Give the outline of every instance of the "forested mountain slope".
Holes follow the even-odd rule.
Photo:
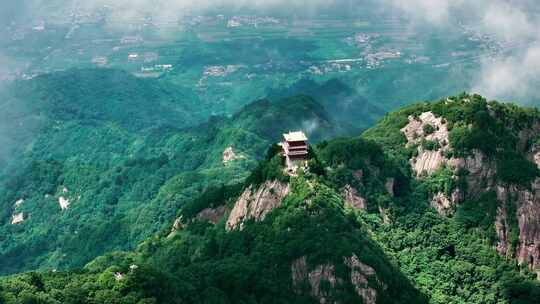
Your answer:
[[[281,156],[275,154],[279,149],[272,149],[266,160],[252,174],[244,186],[209,189],[198,199],[185,206],[172,230],[167,229],[158,236],[142,243],[134,253],[115,253],[97,259],[79,273],[48,273],[17,276],[2,281],[0,295],[6,302],[39,299],[45,303],[105,302],[114,301],[121,303],[332,303],[427,303],[425,299],[387,258],[379,246],[371,240],[365,226],[356,219],[355,211],[346,205],[340,195],[316,175],[289,178],[282,173]],[[248,210],[258,203],[261,213],[252,216],[228,211],[213,218],[206,217],[210,210],[229,210],[245,203],[244,199],[248,199]],[[38,283],[41,287],[36,289],[33,283]],[[71,282],[65,286],[66,279]]]
[[[312,139],[334,136],[339,131],[321,106],[309,97],[299,96],[270,103],[265,100],[257,101],[231,117],[214,117],[204,123],[196,123],[203,118],[190,115],[182,93],[164,90],[155,82],[137,79],[123,72],[108,70],[76,70],[41,76],[32,80],[13,84],[15,88],[6,93],[3,106],[10,111],[2,112],[2,123],[19,122],[19,128],[5,128],[14,132],[2,137],[14,147],[5,153],[6,173],[0,182],[0,273],[10,273],[41,268],[48,269],[64,269],[81,266],[97,256],[112,250],[129,249],[169,224],[182,204],[210,185],[230,184],[242,180],[264,154],[266,147],[280,137],[282,129],[310,128]]]
[[[412,170],[411,174],[416,182],[427,189],[430,205],[436,209],[440,215],[453,218],[469,229],[482,234],[504,256],[517,259],[520,264],[528,265],[531,271],[538,271],[540,264],[540,136],[540,114],[538,110],[521,108],[514,105],[489,102],[477,95],[463,95],[434,103],[418,104],[388,115],[379,125],[365,133],[364,136],[382,144],[388,152],[401,162],[408,162]]]
[[[96,259],[79,271],[28,273],[0,279],[0,299],[8,303],[79,303],[83,302],[142,303],[539,303],[540,296],[534,247],[538,207],[535,185],[539,175],[536,159],[538,111],[484,100],[479,96],[466,94],[432,103],[421,103],[390,114],[377,125],[359,137],[334,139],[314,145],[310,151],[309,169],[296,176],[285,175],[280,147],[273,146],[244,182],[206,187],[199,197],[185,202],[178,210],[176,220],[142,243],[132,252],[114,252]],[[266,108],[263,103],[253,105],[252,110]],[[506,251],[501,250],[501,244],[507,244]],[[523,260],[522,252],[530,254]]]

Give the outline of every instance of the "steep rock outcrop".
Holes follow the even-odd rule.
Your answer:
[[[207,208],[198,213],[196,217],[198,220],[203,221],[209,222],[213,224],[217,224],[224,216],[226,213],[230,211],[226,206],[220,206],[218,207],[213,209],[211,208]]]
[[[225,149],[222,156],[222,161],[224,165],[226,165],[236,160],[245,159],[245,156],[237,153],[234,150],[232,146],[230,146]]]
[[[443,166],[447,160],[444,156],[443,152],[449,149],[448,140],[448,130],[447,123],[443,121],[443,119],[435,116],[432,112],[424,112],[419,117],[409,116],[409,122],[401,131],[407,139],[407,146],[419,145],[423,141],[428,141],[437,142],[440,147],[439,149],[429,150],[421,146],[418,147],[418,155],[411,160],[411,165],[418,176],[425,174],[431,174]],[[425,132],[429,130],[431,132]]]
[[[395,178],[387,178],[385,184],[385,188],[388,193],[391,197],[394,197],[395,195]]]
[[[495,190],[499,205],[494,224],[498,240],[496,246],[497,251],[502,255],[517,258],[519,263],[528,264],[532,270],[540,268],[540,184],[539,179],[528,189],[514,185],[502,185],[497,178],[497,165],[494,159],[489,158],[480,151],[474,150],[467,157],[446,157],[452,154],[452,148],[449,142],[447,125],[442,118],[438,118],[431,112],[424,112],[419,117],[409,116],[409,122],[401,131],[407,139],[407,147],[417,146],[418,154],[410,160],[411,167],[418,177],[430,176],[445,165],[456,173],[455,180],[460,169],[468,173],[462,177],[465,188],[456,187],[450,196],[440,192],[432,194],[431,204],[442,216],[448,216],[452,214],[458,205],[466,199],[474,199],[489,191]],[[528,159],[535,162],[540,167],[540,148],[536,144],[527,152],[527,146],[537,135],[540,129],[540,124],[536,124],[528,128],[524,129],[519,132],[518,150],[524,151]],[[517,246],[510,238],[510,229],[519,229],[519,239]],[[435,141],[440,144],[430,151],[421,145],[427,141]],[[515,207],[511,214],[506,206],[510,203]],[[517,222],[517,227],[511,227],[511,222]]]
[[[439,192],[432,198],[431,202],[431,206],[437,210],[439,214],[447,216],[448,215],[452,213],[454,204],[450,200],[445,193]]]
[[[14,225],[22,223],[25,219],[24,218],[24,213],[20,212],[20,213],[13,214],[12,217],[11,224]]]
[[[424,112],[419,117],[409,116],[409,123],[400,131],[407,137],[407,147],[418,145],[418,155],[409,160],[413,169],[417,176],[432,174],[444,166],[449,166],[455,170],[464,169],[468,172],[467,180],[469,192],[475,192],[480,189],[479,184],[487,180],[492,180],[496,173],[496,168],[495,164],[479,151],[474,151],[468,156],[463,158],[447,157],[445,153],[453,150],[449,142],[449,133],[447,124],[441,117],[437,117],[431,112]],[[419,145],[426,141],[434,141],[438,143],[438,147],[429,150]],[[431,133],[426,134],[426,126],[430,126]]]
[[[178,231],[185,228],[185,224],[183,222],[183,217],[181,216],[178,218],[176,218],[171,228],[171,230],[168,236],[169,237],[171,237]]]
[[[363,299],[363,303],[368,304],[375,304],[377,301],[377,290],[373,288],[369,287],[369,277],[375,277],[376,281],[378,285],[385,289],[388,287],[376,277],[376,271],[371,267],[361,262],[357,256],[354,254],[350,257],[344,258],[344,264],[348,266],[351,270],[350,279],[354,287],[357,294]]]
[[[511,257],[511,247],[509,235],[509,229],[510,229],[508,221],[508,214],[506,206],[501,206],[497,209],[497,213],[495,223],[495,227],[497,238],[496,250],[500,255],[505,256]]]
[[[341,194],[346,204],[354,208],[361,209],[366,209],[367,207],[367,200],[361,196],[355,188],[350,185],[347,185],[342,189]]]
[[[312,271],[308,271],[307,258],[304,256],[292,262],[291,268],[292,280],[297,293],[302,293],[301,286],[303,282],[308,282],[311,290],[309,294],[318,299],[321,304],[332,303],[328,299],[330,295],[325,291],[321,287],[322,282],[327,282],[334,289],[339,280],[341,284],[341,280],[336,278],[335,271],[335,266],[330,264],[325,264],[317,265]]]
[[[280,206],[283,200],[289,194],[289,185],[278,181],[267,181],[256,189],[252,186],[248,187],[242,194],[236,202],[233,209],[230,214],[226,224],[227,230],[242,229],[244,221],[252,219],[259,221],[264,219],[266,215],[276,208]]]
[[[377,290],[369,285],[369,279],[373,277],[377,283],[377,285],[383,289],[388,287],[380,281],[376,275],[376,271],[371,267],[361,262],[357,255],[353,254],[352,256],[343,258],[343,264],[349,268],[350,273],[348,278],[340,278],[336,276],[335,269],[335,265],[331,264],[323,264],[317,265],[309,272],[306,255],[294,261],[291,266],[291,272],[293,285],[297,293],[304,292],[301,288],[303,283],[309,283],[310,295],[318,299],[321,304],[333,303],[338,304],[339,302],[331,300],[331,294],[321,288],[322,282],[327,282],[333,289],[342,285],[348,280],[352,284],[357,295],[362,298],[362,302],[366,304],[375,304],[377,301]]]
[[[497,250],[500,254],[508,256],[515,256],[520,264],[525,264],[529,265],[531,270],[536,270],[540,277],[540,179],[538,179],[532,184],[530,189],[522,189],[517,186],[504,186],[500,185],[496,187],[497,199],[503,203],[498,210],[495,225],[496,232],[498,237]],[[517,227],[519,234],[519,240],[514,253],[509,235],[511,216],[516,217]],[[504,204],[512,204],[517,210],[515,214],[510,214]]]
[[[519,244],[517,250],[517,255],[519,263],[525,263],[530,265],[532,269],[536,269],[540,273],[540,179],[537,179],[533,186],[533,191],[519,191],[517,194],[518,207],[517,212],[519,231]]]
[[[468,194],[475,196],[486,191],[493,189],[496,185],[496,165],[494,161],[490,159],[481,152],[479,151],[473,151],[472,154],[464,158],[452,158],[448,161],[448,165],[456,171],[461,169],[467,171],[466,181]]]

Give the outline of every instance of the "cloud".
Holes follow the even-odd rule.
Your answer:
[[[540,84],[540,35],[538,31],[540,24],[538,12],[534,10],[538,5],[537,1],[525,0],[479,0],[475,1],[449,0],[385,0],[387,4],[398,10],[413,23],[439,27],[455,27],[458,20],[479,31],[495,38],[503,45],[503,50],[500,54],[491,56],[491,58],[485,57],[479,62],[479,69],[469,89],[493,99],[509,99],[519,102],[524,102],[538,100],[540,94],[537,89]]]
[[[437,25],[444,25],[448,23],[453,10],[457,7],[461,6],[466,1],[462,0],[385,0],[382,2],[403,12],[405,16],[415,21],[428,22]]]
[[[509,2],[503,1],[496,1],[488,6],[481,20],[481,24],[483,31],[513,45],[517,46],[516,50],[505,52],[492,59],[485,59],[481,61],[481,67],[476,81],[472,86],[472,91],[482,94],[492,99],[510,100],[520,102],[530,102],[539,99],[540,93],[537,89],[540,84],[540,35],[538,31],[540,24],[536,15],[529,12],[522,5],[513,5]]]
[[[540,85],[540,46],[536,45],[528,48],[520,54],[511,56],[482,61],[481,65],[482,67],[477,81],[473,86],[472,91],[480,93],[492,99],[497,99],[517,101],[538,100],[540,97],[540,92],[538,88]]]
[[[294,14],[313,14],[317,12],[328,12],[330,8],[339,8],[343,11],[353,12],[358,7],[375,7],[381,11],[394,13],[395,16],[409,20],[410,24],[404,26],[414,30],[414,26],[431,26],[439,29],[456,28],[458,22],[462,22],[483,33],[497,38],[503,43],[514,46],[515,50],[506,50],[496,58],[482,59],[479,63],[479,71],[469,89],[494,98],[508,97],[513,98],[527,98],[525,92],[533,94],[539,69],[536,63],[536,56],[540,42],[538,10],[537,0],[478,0],[474,1],[458,0],[197,0],[92,0],[84,1],[62,0],[14,0],[0,2],[0,12],[10,12],[3,15],[13,15],[30,16],[34,19],[57,18],[61,15],[68,19],[74,2],[78,11],[95,12],[106,9],[109,13],[107,20],[110,29],[118,29],[124,27],[132,21],[145,17],[152,17],[154,21],[175,22],[184,16],[210,11],[214,13],[225,10],[246,9],[262,14],[271,14],[278,11]]]
[[[528,15],[519,7],[513,6],[506,2],[495,2],[490,4],[489,4],[482,18],[481,23],[483,30],[496,36],[501,39],[511,40],[531,39],[536,33],[537,26],[531,22]]]
[[[312,120],[306,120],[302,122],[302,130],[303,130],[308,134],[312,134],[316,132],[319,127],[319,123],[314,119]]]

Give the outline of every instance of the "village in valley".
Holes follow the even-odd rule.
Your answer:
[[[473,77],[475,69],[482,60],[513,49],[517,46],[510,41],[501,41],[491,36],[477,33],[475,29],[463,24],[443,40],[435,33],[421,31],[412,36],[400,26],[401,21],[397,16],[373,15],[368,10],[363,14],[350,18],[268,15],[249,14],[227,11],[204,14],[185,12],[180,16],[149,16],[143,13],[126,19],[117,20],[111,17],[111,8],[106,6],[88,12],[74,4],[50,17],[28,23],[14,22],[0,30],[3,39],[0,43],[9,59],[9,65],[0,69],[0,79],[29,79],[45,73],[80,68],[122,69],[139,78],[157,79],[192,89],[203,102],[211,104],[208,109],[213,115],[220,114],[230,115],[239,108],[233,105],[266,96],[267,88],[280,89],[290,86],[303,77],[320,82],[338,78],[383,103],[392,102],[399,93],[417,95],[431,81],[447,84],[432,94],[439,96],[454,93],[461,82],[451,75],[458,72],[463,77]],[[411,89],[401,93],[390,89],[376,92],[365,91],[370,81],[385,82],[389,86],[403,82],[418,83]],[[411,80],[418,70],[429,70],[432,75],[421,79]],[[292,44],[296,45],[293,50],[287,47]],[[35,48],[37,42],[41,47]]]

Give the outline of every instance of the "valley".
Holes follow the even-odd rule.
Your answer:
[[[8,77],[32,78],[40,74],[77,68],[101,67],[125,70],[138,77],[155,78],[169,86],[182,90],[190,89],[202,106],[191,110],[194,116],[230,115],[251,101],[268,96],[269,92],[281,91],[296,87],[299,81],[309,79],[320,84],[336,78],[355,92],[354,100],[362,100],[386,112],[413,100],[430,100],[469,90],[480,68],[481,61],[510,53],[524,45],[481,34],[472,26],[461,24],[450,32],[436,29],[410,29],[403,26],[403,19],[368,8],[364,13],[351,16],[325,16],[292,18],[287,16],[240,15],[224,10],[212,15],[185,15],[182,19],[158,20],[142,16],[125,20],[109,20],[105,11],[89,13],[83,10],[70,12],[71,20],[63,20],[56,17],[37,26],[30,24],[14,24],[3,29],[7,38],[2,43],[5,53],[20,65]],[[369,120],[362,124],[363,129],[375,121]],[[296,94],[308,92],[297,90]]]

